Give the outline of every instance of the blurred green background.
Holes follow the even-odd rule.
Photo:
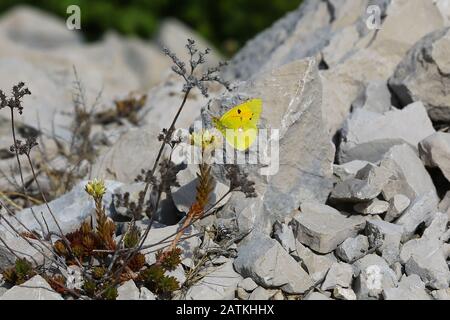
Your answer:
[[[75,4],[80,6],[82,14],[82,28],[88,40],[95,40],[100,38],[105,30],[112,29],[127,35],[135,35],[145,38],[150,38],[157,30],[160,21],[166,17],[175,17],[189,25],[211,42],[226,55],[231,55],[241,47],[248,40],[288,12],[298,7],[302,0],[0,0],[0,13],[18,4],[29,4],[67,18],[66,9],[69,5]]]

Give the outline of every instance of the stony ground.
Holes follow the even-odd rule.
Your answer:
[[[228,197],[216,214],[188,231],[195,236],[183,241],[183,266],[173,272],[181,284],[188,280],[193,269],[201,276],[174,295],[175,299],[345,299],[450,299],[449,241],[450,187],[450,0],[306,0],[303,5],[251,40],[233,59],[223,75],[236,87],[232,93],[211,89],[212,103],[198,94],[192,96],[178,124],[179,128],[186,128],[199,117],[201,108],[217,111],[218,105],[231,106],[237,95],[263,98],[262,126],[280,129],[280,168],[277,174],[267,179],[258,176],[259,170],[250,169],[250,178],[255,181],[258,198],[246,198],[238,191]],[[72,90],[74,64],[91,102],[102,89],[99,111],[109,110],[115,101],[134,91],[148,94],[145,104],[137,113],[138,125],[124,118],[118,122],[94,123],[89,135],[98,154],[90,169],[80,175],[79,184],[50,203],[67,233],[74,230],[94,209],[83,189],[86,178],[107,178],[107,194],[104,200],[112,215],[120,215],[121,210],[111,205],[113,193],[127,191],[136,198],[140,185],[133,182],[135,176],[154,159],[159,143],[156,138],[162,127],[169,125],[179,103],[182,83],[168,70],[170,63],[153,44],[109,34],[100,42],[86,45],[77,34],[67,31],[63,23],[26,9],[17,9],[0,18],[0,88],[8,89],[17,81],[25,81],[34,95],[25,104],[26,112],[20,120],[23,131],[39,130],[43,142],[48,145],[52,165],[65,169],[67,157],[61,157],[52,136],[71,141],[73,115]],[[155,243],[174,232],[192,200],[196,166],[189,166],[177,176],[180,183],[159,213],[160,222],[145,241]],[[62,299],[60,295],[45,289],[49,284],[36,275],[24,285],[11,288],[0,287],[0,299],[19,298]],[[168,22],[161,29],[159,39],[182,57],[184,38],[197,37],[175,22]],[[138,289],[132,280],[119,287],[119,299],[156,299],[148,289]],[[367,29],[365,9],[374,3],[381,9],[381,28],[375,31]],[[39,259],[39,255],[4,228],[0,233],[9,245]],[[225,250],[196,270],[196,252],[206,252],[213,248]],[[6,152],[0,152],[0,169],[17,176],[14,159]],[[227,247],[214,242],[209,233],[213,230],[226,230],[230,241]],[[8,126],[1,124],[0,151],[8,149],[11,142]],[[39,228],[30,217],[30,208],[15,213],[28,227]],[[224,192],[225,176],[217,169],[216,199]],[[0,176],[0,191],[11,190],[11,180]],[[0,266],[8,262],[1,253]],[[35,211],[44,211],[44,207],[35,207]],[[7,125],[8,118],[0,118]]]

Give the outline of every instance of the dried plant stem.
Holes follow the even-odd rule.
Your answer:
[[[182,227],[177,232],[174,238],[171,243],[166,252],[169,252],[175,249],[179,241],[182,236],[185,229],[190,225],[192,220],[194,217],[195,216],[191,214],[189,215],[188,213],[188,215],[184,221]],[[163,257],[163,255],[160,256]]]
[[[15,127],[14,109],[10,106],[11,124],[13,140],[13,143],[15,147],[15,154],[18,165],[21,182],[23,190],[23,192],[26,196],[27,193],[26,190],[26,186],[24,180],[22,168],[21,163],[19,158],[19,154],[16,136]],[[26,197],[26,202],[25,206],[27,206],[28,201]]]
[[[6,191],[8,192],[0,192],[0,195],[2,195],[6,197],[12,196],[16,196],[24,198],[27,198],[36,205],[40,205],[44,203],[43,202],[31,196],[23,194],[23,193],[11,191]],[[21,210],[24,208],[20,207],[20,211]]]
[[[155,172],[160,160],[165,147],[170,140],[174,130],[177,121],[185,105],[191,89],[187,89],[185,93],[183,99],[171,124],[167,132],[167,136],[163,140],[151,171],[153,176]],[[154,220],[153,216],[152,216],[148,225],[142,237],[141,237],[139,246],[133,252],[129,254],[121,268],[119,272],[122,272],[124,267],[141,249],[152,227]],[[156,198],[155,204],[154,213],[156,213],[158,209],[162,191],[158,191],[157,200]],[[151,182],[147,181],[144,188],[144,199],[147,194],[151,183]]]
[[[186,103],[188,96],[190,92],[190,89],[185,92],[182,102],[179,107],[177,112],[168,130],[167,137],[166,136],[161,144],[161,145],[151,171],[152,175],[154,174],[158,165],[165,147],[170,139],[173,132],[175,128],[176,123]],[[144,189],[144,198],[147,193],[150,185],[152,183],[148,182],[147,182]],[[156,207],[155,212],[157,208],[158,207]]]
[[[20,210],[24,209],[22,207],[17,204],[9,197],[8,196],[8,195],[3,192],[0,191],[0,197],[4,198],[6,202],[10,204],[10,205],[16,209]]]
[[[117,246],[117,249],[109,251],[113,253],[113,257],[110,264],[109,263],[108,269],[106,274],[110,274],[112,269],[116,262],[119,256],[120,248],[124,240],[126,233],[125,231],[121,236],[119,240],[119,242]],[[130,225],[133,226],[134,226],[134,217]],[[94,250],[94,252],[99,252],[101,251]]]
[[[190,227],[196,222],[207,217],[211,216],[215,212],[210,212],[213,208],[217,206],[221,201],[231,193],[231,191],[229,191],[226,193],[206,210],[202,212],[202,213],[199,217],[193,218],[190,222],[185,224],[176,231],[165,237],[157,242],[149,245],[143,246],[137,251],[140,251],[154,247],[166,243],[167,243],[169,247],[169,240],[173,237],[177,235],[178,233],[183,232]],[[190,235],[179,239],[183,241],[196,236],[201,235],[201,233]],[[93,250],[97,252],[113,253],[113,250]],[[134,251],[137,249],[134,248],[130,249],[124,249],[118,250],[122,252]]]
[[[212,215],[215,212],[210,212],[213,208],[217,206],[221,201],[231,193],[231,191],[226,192],[221,198],[212,205],[211,204],[210,208],[205,211],[204,211],[196,217],[193,218],[186,224],[183,223],[183,226],[175,232],[167,236],[159,241],[155,243],[150,245],[144,246],[141,248],[142,250],[150,248],[161,244],[168,240],[179,233],[183,232],[190,227],[196,222]]]
[[[59,286],[76,297],[80,299],[86,299],[79,294],[79,293],[74,290],[68,288],[63,284],[62,284],[58,281],[55,280],[50,277],[46,277],[46,281],[47,280]],[[45,275],[44,273],[43,275]]]
[[[112,250],[107,250],[99,249],[93,250],[93,252],[100,253],[109,253],[114,254],[115,252],[122,253],[127,253],[135,249],[133,248],[122,248],[124,249]],[[159,241],[158,242],[150,245],[149,245],[141,247],[141,251],[158,245],[165,244],[167,244],[162,248],[166,248],[170,245],[171,241],[167,241],[167,239]],[[180,241],[184,241],[197,236],[200,236],[204,233],[196,233],[180,238]],[[156,250],[144,252],[146,253],[144,254],[156,252],[160,249]],[[172,236],[176,235],[176,233],[175,232]]]
[[[4,239],[0,236],[0,241],[8,251],[16,257],[16,259],[20,259],[20,258],[10,246],[9,248],[9,246]],[[12,262],[10,261],[9,261],[10,263]]]
[[[76,262],[80,268],[83,268],[81,263],[78,258],[74,255],[70,245],[70,243],[66,236],[64,234],[61,227],[52,210],[50,207],[48,202],[37,178],[31,158],[29,154],[26,154],[27,159],[32,172],[33,178],[36,183],[39,192],[49,212],[57,227],[60,234],[59,236],[62,238],[69,252],[74,258]]]
[[[59,261],[47,255],[47,254],[44,249],[43,249],[36,244],[31,242],[28,238],[24,236],[6,219],[1,215],[0,216],[0,222],[2,218],[8,226],[12,230],[21,238],[24,240],[32,247],[44,257],[52,261],[58,265],[67,268],[66,264],[62,265],[59,262]],[[53,254],[57,256],[43,241],[38,238],[37,241],[44,247],[50,250]],[[39,265],[35,259],[33,258],[35,257],[30,256],[33,261],[36,265]],[[27,231],[31,233],[31,231],[22,224],[22,225]],[[1,202],[0,200],[0,204],[3,205]]]

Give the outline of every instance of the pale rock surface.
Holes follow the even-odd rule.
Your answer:
[[[60,294],[56,293],[45,280],[41,276],[37,275],[32,278],[21,285],[15,286],[10,289],[3,294],[0,298],[0,300],[63,300]]]
[[[304,203],[301,207],[301,212],[295,216],[293,222],[295,223],[297,232],[296,237],[301,243],[320,253],[328,253],[334,250],[346,239],[355,235],[365,227],[365,219],[356,216],[350,217],[346,217],[334,208],[324,205],[309,203]]]

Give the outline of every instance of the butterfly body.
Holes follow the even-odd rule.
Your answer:
[[[262,109],[262,99],[251,99],[231,109],[219,118],[213,118],[214,125],[224,136],[229,144],[230,144],[236,149],[240,151],[245,151],[253,144],[257,137],[258,127],[257,127]]]

